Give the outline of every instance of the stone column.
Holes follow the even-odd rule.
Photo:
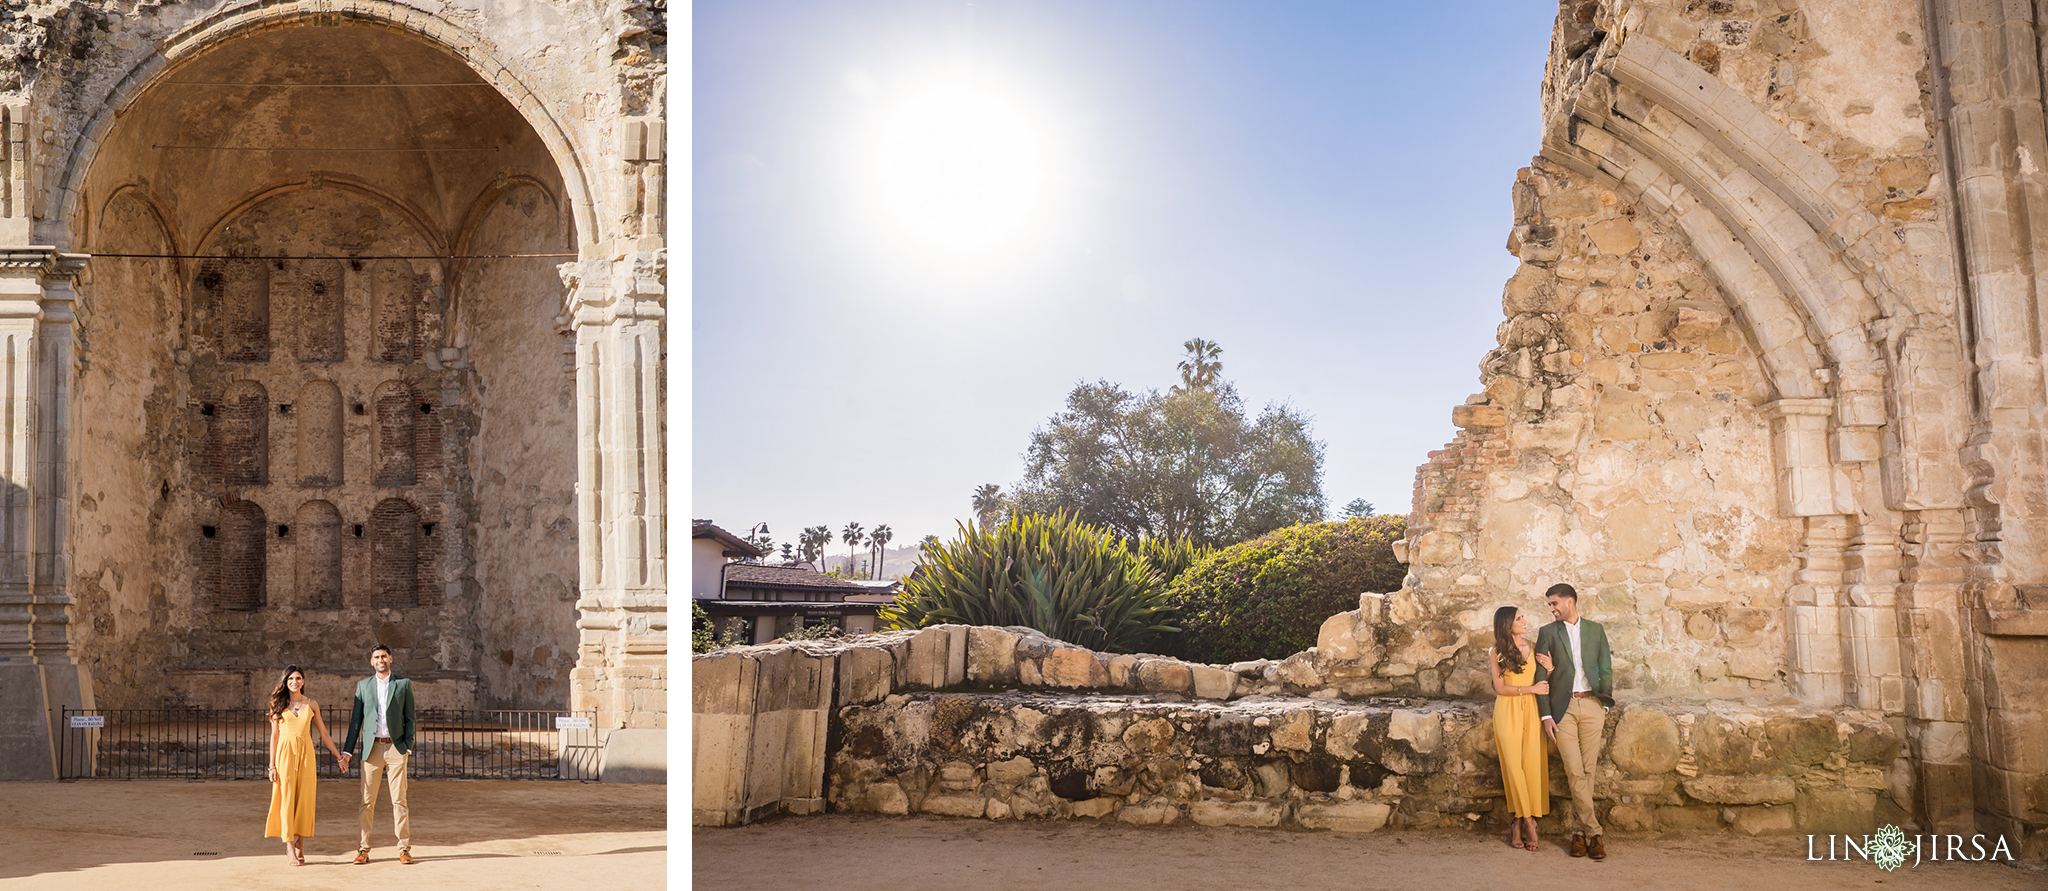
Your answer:
[[[1915,797],[1921,815],[1933,832],[1969,834],[1975,831],[1968,681],[1965,663],[1961,593],[1970,571],[1962,552],[1966,534],[1961,510],[1929,510],[1914,513],[1903,527],[1904,555],[1898,599],[1902,656],[1909,672],[1908,733],[1917,770]]]
[[[571,320],[576,346],[579,477],[580,640],[578,664],[572,675],[571,709],[596,711],[600,730],[659,730],[666,726],[667,593],[666,588],[663,374],[664,256],[656,238],[649,238],[643,250],[625,252],[610,260],[587,260],[563,266],[564,281],[572,290]]]
[[[82,271],[85,258],[46,247],[0,248],[0,779],[54,779],[62,709],[93,707],[90,671],[76,659],[68,639],[73,602],[68,592],[67,536],[71,481],[67,467],[72,385],[75,375],[72,278]]]

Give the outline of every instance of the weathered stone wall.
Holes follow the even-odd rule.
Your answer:
[[[1289,826],[1350,831],[1505,822],[1489,698],[1344,697],[1326,688],[1305,692],[1265,678],[1278,662],[1205,667],[1162,657],[1099,654],[1019,628],[940,626],[836,642],[801,642],[725,649],[693,659],[694,822],[728,826],[776,812],[922,813],[995,819],[1103,818],[1143,824]],[[1604,821],[1622,830],[1731,828],[1748,833],[1864,831],[1877,822],[1904,820],[1912,774],[1895,731],[1875,712],[1753,703],[1632,700],[1611,712],[1597,795]],[[1552,760],[1552,793],[1569,795],[1560,764]]]
[[[1614,628],[1618,687],[1629,693],[1704,699],[1788,694],[1814,708],[1846,706],[1881,714],[1904,735],[1913,768],[1908,811],[1932,830],[2003,833],[2036,860],[2048,854],[2048,748],[2039,690],[2048,676],[2042,486],[2048,478],[2038,279],[2047,246],[2035,225],[2048,132],[2040,113],[2039,5],[1806,0],[1571,0],[1561,3],[1544,84],[1542,152],[1517,180],[1509,248],[1523,263],[1505,290],[1499,346],[1482,362],[1481,392],[1453,411],[1460,438],[1421,471],[1405,554],[1412,572],[1391,603],[1415,603],[1389,640],[1409,639],[1408,625],[1449,639],[1463,610],[1505,601],[1529,608],[1550,582],[1574,583],[1588,614]],[[1491,467],[1463,466],[1489,437],[1507,441]],[[1440,653],[1451,666],[1468,664],[1478,639]]]

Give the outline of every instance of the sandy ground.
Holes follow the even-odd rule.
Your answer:
[[[150,889],[154,891],[218,891],[225,888],[278,888],[358,891],[373,884],[426,889],[585,888],[595,879],[616,889],[663,887],[666,867],[665,786],[546,781],[414,780],[409,791],[415,865],[397,863],[387,800],[380,800],[371,865],[353,866],[360,785],[356,777],[319,783],[316,836],[306,840],[307,865],[290,867],[281,842],[262,837],[269,798],[268,782],[158,780],[0,783],[0,889]]]
[[[916,889],[1087,889],[1286,889],[1290,891],[1388,889],[1570,889],[1710,889],[1714,891],[1795,891],[1842,888],[2031,891],[2048,888],[2048,869],[1945,861],[1885,872],[1865,862],[1806,862],[1805,836],[1757,838],[1718,836],[1610,836],[1607,861],[1574,859],[1547,837],[1537,853],[1512,849],[1492,833],[1386,831],[1373,834],[1191,827],[1138,827],[1081,820],[1062,822],[996,822],[945,818],[830,815],[780,818],[746,827],[692,830],[693,880],[696,888],[912,891]]]

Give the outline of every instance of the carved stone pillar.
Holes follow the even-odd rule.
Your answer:
[[[1809,516],[1796,584],[1789,593],[1787,611],[1792,636],[1790,650],[1790,680],[1793,691],[1803,702],[1828,706],[1841,705],[1844,699],[1844,650],[1841,624],[1843,599],[1842,577],[1849,538],[1848,518],[1840,515]]]
[[[664,252],[630,252],[610,261],[588,260],[563,266],[564,281],[572,290],[571,318],[576,350],[580,583],[578,664],[572,674],[571,709],[598,711],[597,727],[606,730],[665,728],[667,633],[663,382]]]
[[[1902,655],[1909,673],[1908,732],[1917,769],[1915,798],[1928,827],[1938,833],[1971,833],[1975,829],[1969,702],[1961,596],[1971,568],[1962,548],[1967,534],[1961,510],[1928,511],[1913,513],[1902,529],[1904,559],[1898,598]]]
[[[80,664],[72,651],[69,632],[72,610],[66,542],[72,481],[67,468],[75,360],[72,279],[83,270],[85,258],[46,247],[0,248],[0,779],[54,779],[62,708],[92,708],[92,685],[88,667]]]

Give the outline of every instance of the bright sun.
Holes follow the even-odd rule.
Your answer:
[[[916,94],[896,108],[883,125],[874,164],[881,197],[894,220],[920,242],[959,256],[976,256],[1019,235],[1029,222],[1045,188],[1047,169],[1041,132],[1018,107],[998,96],[969,85],[951,85]]]

